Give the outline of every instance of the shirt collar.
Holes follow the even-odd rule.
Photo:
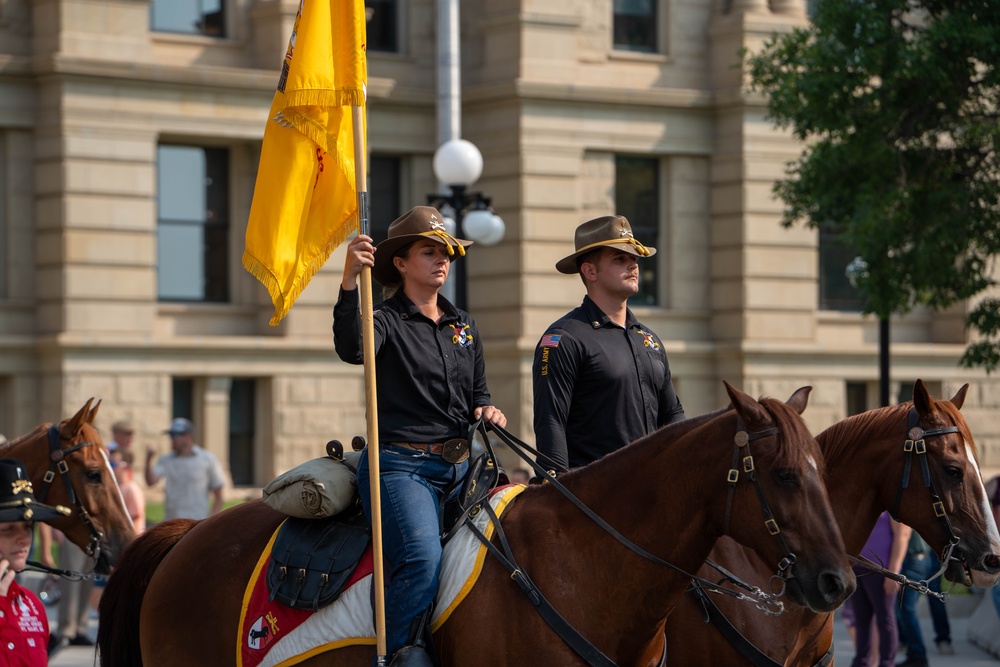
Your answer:
[[[585,295],[582,306],[589,322],[593,328],[597,329],[606,326],[620,326],[615,323],[590,299],[589,295]],[[640,325],[638,321],[633,314],[630,309],[626,308],[626,314],[625,329],[629,329]]]
[[[401,289],[389,300],[396,302],[395,308],[404,319],[410,319],[416,317],[427,319],[415,304],[408,297]],[[443,315],[441,323],[458,320],[460,316],[458,309],[449,301],[444,296],[439,293],[437,304]]]

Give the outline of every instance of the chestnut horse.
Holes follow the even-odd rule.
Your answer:
[[[960,413],[969,385],[964,385],[950,401],[934,401],[921,380],[915,383],[912,402],[866,412],[838,422],[817,436],[826,462],[826,485],[849,554],[859,555],[881,512],[890,510],[896,519],[918,531],[937,553],[944,555],[953,537],[958,539],[947,574],[950,579],[989,588],[997,581],[1000,564],[1000,540],[977,462],[976,447],[968,426]],[[833,615],[795,607],[779,617],[766,617],[721,598],[716,603],[733,626],[774,662],[768,664],[810,667],[820,662],[832,646]],[[667,634],[672,656],[685,666],[750,665],[711,624],[706,626],[702,605],[691,595],[686,595],[667,622]],[[758,585],[770,576],[771,566],[748,550],[723,537],[708,558],[740,577]],[[925,457],[917,451],[920,438],[908,435],[918,417],[926,449]],[[926,460],[933,486],[925,486],[922,458]],[[706,566],[697,575],[715,580],[718,573]],[[934,509],[934,491],[943,503],[942,517]],[[915,443],[907,466],[906,442]]]
[[[46,522],[64,533],[68,539],[82,548],[96,560],[95,572],[108,575],[125,547],[135,536],[134,527],[109,462],[101,436],[93,425],[100,403],[91,398],[73,417],[56,424],[41,424],[30,433],[0,446],[0,456],[20,460],[31,480],[35,497],[41,502],[69,507],[71,515]]]
[[[794,562],[785,572],[787,592],[793,600],[820,611],[835,609],[853,590],[855,582],[822,484],[822,453],[799,415],[806,405],[809,387],[798,390],[787,403],[767,398],[757,401],[726,384],[734,408],[668,426],[592,464],[559,477],[563,485],[620,532],[647,551],[688,572],[700,565],[718,536],[727,533],[759,552],[774,570]],[[163,523],[144,533],[129,547],[101,597],[98,643],[103,667],[235,665],[242,595],[261,552],[283,516],[257,501],[236,506],[202,521],[181,520]],[[665,648],[662,631],[665,615],[689,580],[688,576],[638,556],[588,518],[551,484],[527,487],[502,516],[502,525],[517,563],[570,624],[618,665],[656,664]],[[572,665],[584,663],[544,622],[501,564],[488,556],[476,585],[433,636],[443,665],[489,667],[522,664]],[[352,646],[305,656],[296,664],[369,667],[374,658],[373,646]],[[773,511],[777,536],[764,526],[761,495]],[[729,474],[737,448],[742,462],[736,480]],[[745,464],[751,471],[756,461],[756,475],[743,475]]]

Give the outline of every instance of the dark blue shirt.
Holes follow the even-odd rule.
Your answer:
[[[668,361],[659,338],[627,311],[625,328],[612,322],[588,296],[581,305],[550,326],[535,349],[533,365],[534,423],[537,448],[544,456],[539,463],[558,470],[585,465],[665,425],[686,418],[673,386]]]
[[[395,295],[375,307],[373,324],[375,344],[380,443],[398,442],[437,443],[456,437],[467,437],[475,408],[492,404],[486,381],[482,341],[475,323],[467,313],[458,309],[439,294],[438,306],[444,314],[438,323],[431,322],[401,290]],[[342,291],[333,312],[335,349],[342,360],[354,364],[363,364],[363,353],[358,292]]]

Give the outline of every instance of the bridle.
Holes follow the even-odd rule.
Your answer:
[[[99,442],[92,442],[84,441],[65,449],[61,449],[61,437],[58,425],[53,423],[48,430],[49,458],[48,468],[44,475],[42,485],[36,496],[39,502],[44,503],[49,489],[57,474],[61,476],[65,485],[70,504],[75,507],[80,518],[89,529],[90,537],[85,553],[92,558],[95,564],[99,559],[105,535],[96,527],[90,514],[82,502],[75,490],[66,459],[67,455],[88,446],[101,446]]]
[[[737,432],[734,437],[734,447],[731,467],[727,475],[728,490],[724,523],[725,527],[725,534],[729,534],[732,507],[740,472],[739,466],[742,457],[742,468],[748,480],[753,484],[759,498],[764,519],[764,524],[770,534],[778,538],[786,554],[778,564],[777,575],[783,582],[792,577],[791,570],[797,561],[796,555],[791,551],[767,501],[756,470],[749,442],[781,434],[779,427],[772,427],[748,434],[741,418],[737,415]]]
[[[921,419],[915,408],[911,408],[908,415],[908,433],[903,445],[904,463],[901,481],[890,514],[896,518],[903,493],[908,487],[911,475],[912,461],[915,454],[920,465],[924,488],[929,490],[934,515],[940,518],[948,535],[948,543],[940,557],[942,565],[941,570],[927,581],[941,576],[946,569],[960,540],[955,533],[942,501],[936,491],[930,472],[925,438],[947,434],[960,433],[959,427],[954,425],[924,430],[921,424]]]

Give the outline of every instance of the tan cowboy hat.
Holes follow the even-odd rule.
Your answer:
[[[443,244],[447,249],[453,260],[465,255],[465,248],[472,245],[472,241],[456,238],[446,231],[443,218],[437,209],[429,206],[416,206],[390,224],[388,231],[388,238],[377,245],[377,250],[372,275],[382,285],[399,282],[400,277],[392,259],[400,249],[409,244],[424,238]]]
[[[575,252],[557,262],[555,266],[558,271],[565,274],[575,274],[579,271],[575,260],[582,255],[603,247],[610,247],[640,257],[648,257],[657,253],[655,248],[645,246],[634,238],[629,222],[625,216],[605,216],[588,221],[578,226],[575,232]]]

